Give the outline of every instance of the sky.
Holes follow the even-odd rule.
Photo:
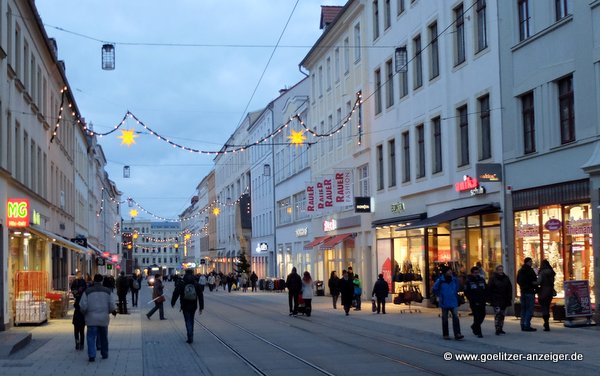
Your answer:
[[[322,32],[319,27],[321,5],[344,5],[344,0],[115,0],[37,0],[36,5],[49,37],[57,39],[58,58],[65,62],[67,78],[81,114],[97,133],[108,132],[120,123],[128,110],[147,126],[175,143],[199,150],[219,151],[247,112],[261,109],[278,95],[280,89],[292,86],[305,77],[297,67]],[[131,147],[121,145],[120,132],[98,138],[107,160],[106,170],[125,198],[131,197],[148,212],[163,218],[177,218],[189,204],[198,184],[212,168],[214,156],[187,152],[157,139],[130,118],[121,129],[135,129],[138,136]],[[112,43],[115,47],[115,70],[101,70],[101,51],[103,43]],[[123,166],[130,166],[130,178],[123,178]],[[124,219],[130,219],[128,209],[121,212]],[[154,219],[147,214],[141,212],[138,218]]]

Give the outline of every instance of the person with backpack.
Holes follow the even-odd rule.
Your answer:
[[[140,274],[139,272],[132,276],[130,288],[131,292],[132,306],[136,308],[138,304],[139,292],[142,282],[141,272]]]
[[[187,334],[187,343],[189,344],[193,343],[194,316],[197,309],[199,310],[199,314],[201,314],[204,307],[203,290],[199,283],[197,283],[194,277],[192,269],[186,269],[184,277],[176,286],[171,299],[171,306],[174,307],[177,299],[180,299],[181,310],[183,313]]]

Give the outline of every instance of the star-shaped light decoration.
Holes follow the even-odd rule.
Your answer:
[[[138,215],[138,211],[135,209],[131,209],[129,213],[132,218],[136,217]]]
[[[216,207],[212,210],[213,215],[218,216],[220,213],[220,208]]]
[[[120,144],[125,145],[129,147],[133,144],[135,143],[135,138],[139,136],[134,134],[134,129],[129,129],[131,130],[121,130],[121,135],[117,137],[122,140]]]
[[[291,135],[286,138],[290,139],[290,143],[297,146],[304,144],[305,138],[304,133],[303,131],[299,131],[291,130]]]

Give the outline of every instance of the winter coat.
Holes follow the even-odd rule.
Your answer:
[[[490,303],[493,307],[499,307],[502,309],[512,305],[512,284],[509,278],[506,274],[500,274],[495,272],[489,280],[488,287],[488,296]]]
[[[521,290],[521,294],[534,294],[536,289],[537,283],[537,277],[535,272],[529,264],[524,264],[519,270],[517,276],[517,282]]]
[[[75,300],[74,303],[74,311],[72,320],[72,324],[79,326],[85,326],[85,317],[81,311],[80,306],[80,301],[87,287],[87,284],[83,278],[75,279],[72,283],[70,287],[72,293]]]
[[[539,270],[538,277],[536,283],[539,287],[538,292],[538,296],[539,300],[545,300],[552,299],[554,290],[555,274],[556,274],[552,268],[543,268]]]
[[[379,299],[383,299],[387,297],[389,292],[389,286],[387,282],[382,278],[379,278],[375,283],[372,292],[372,296],[376,296]]]
[[[465,285],[465,295],[469,301],[470,304],[475,305],[485,305],[486,301],[487,287],[485,280],[481,277],[480,273],[475,276],[471,275],[467,277]]]
[[[313,290],[313,281],[311,280],[307,281],[303,279],[302,282],[302,291],[301,289],[303,299],[305,300],[308,299],[312,299],[314,295]]]
[[[153,288],[152,298],[154,299],[164,294],[164,286],[162,280],[161,280],[157,278],[155,281]]]
[[[440,308],[450,309],[455,308],[459,306],[457,296],[459,289],[459,283],[457,278],[453,276],[451,278],[448,282],[443,274],[438,278],[434,284],[433,288],[433,292],[438,298],[438,303]]]
[[[357,295],[361,295],[362,293],[362,284],[359,278],[354,278],[353,280],[354,290],[354,294]]]
[[[173,293],[171,301],[171,306],[174,307],[176,302],[179,297],[180,301],[180,306],[182,311],[188,311],[195,312],[198,308],[201,312],[204,308],[204,301],[202,288],[196,280],[193,275],[189,274],[185,274],[182,280],[178,281]],[[188,300],[184,299],[184,292],[186,284],[192,284],[195,286],[196,294],[197,299],[193,300]]]
[[[109,326],[109,314],[115,310],[115,299],[108,288],[102,286],[100,282],[96,282],[93,286],[87,288],[81,299],[80,304],[81,311],[85,316],[85,321],[88,326]]]
[[[291,272],[287,277],[286,282],[286,288],[287,286],[289,292],[300,292],[302,288],[302,281],[300,275],[295,272]]]
[[[354,286],[353,281],[349,279],[341,278],[339,281],[339,290],[341,294],[341,297],[342,305],[351,305],[354,297]]]
[[[330,294],[333,296],[338,296],[340,292],[339,287],[339,281],[340,281],[339,277],[335,276],[336,277],[331,277],[328,282],[328,286],[330,291]]]
[[[120,296],[126,296],[129,290],[129,282],[127,277],[125,276],[119,276],[116,281],[116,285],[117,295]]]

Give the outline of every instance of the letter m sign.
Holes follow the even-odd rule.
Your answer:
[[[29,227],[29,199],[16,199],[8,199],[7,204],[7,221],[8,227]]]

